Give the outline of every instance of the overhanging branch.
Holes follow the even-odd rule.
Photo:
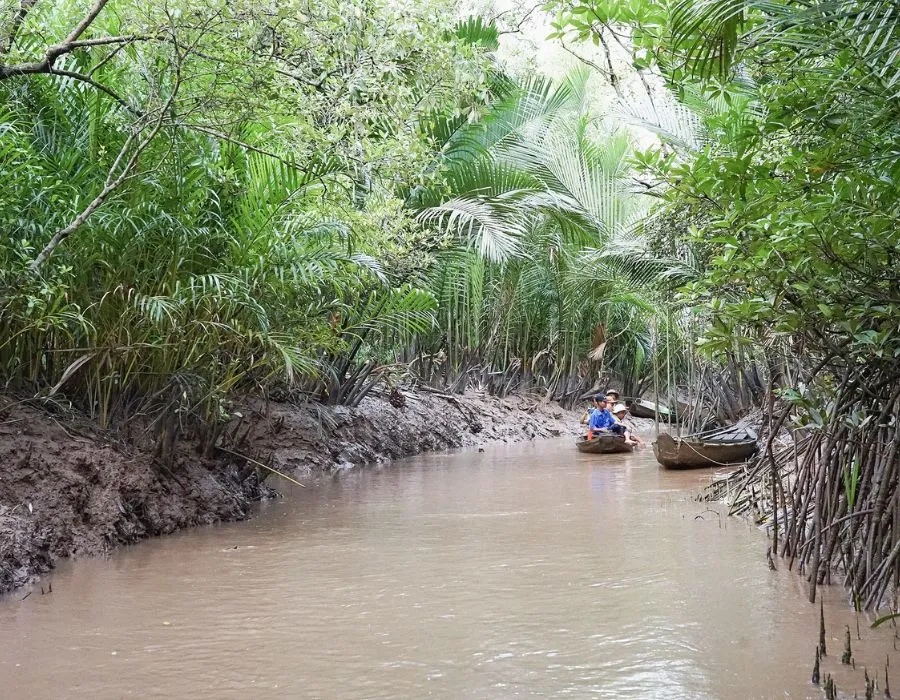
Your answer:
[[[66,72],[54,69],[54,64],[59,57],[77,50],[99,46],[122,45],[142,40],[150,40],[152,36],[131,35],[119,36],[107,36],[88,39],[79,39],[91,25],[106,5],[109,0],[97,0],[89,11],[61,43],[49,46],[40,60],[11,64],[0,63],[0,80],[24,75],[39,74],[64,74]],[[19,9],[14,16],[9,34],[0,45],[0,55],[8,53],[14,42],[19,29],[37,0],[22,0]],[[83,75],[69,72],[69,76],[91,84],[122,102],[113,92]]]

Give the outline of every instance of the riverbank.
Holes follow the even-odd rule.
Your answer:
[[[462,396],[425,391],[403,394],[402,407],[393,406],[387,395],[368,397],[356,408],[251,401],[237,410],[222,436],[225,447],[212,457],[199,455],[190,443],[174,444],[165,460],[158,458],[155,448],[128,434],[101,431],[88,418],[75,414],[54,414],[6,396],[0,399],[0,593],[25,585],[51,569],[58,558],[105,555],[118,546],[196,525],[248,518],[253,502],[273,493],[258,477],[267,472],[260,464],[297,479],[338,470],[410,456],[426,451],[559,436],[575,432],[578,415],[529,396],[498,399],[476,391]]]

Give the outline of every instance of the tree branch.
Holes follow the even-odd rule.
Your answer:
[[[68,77],[90,85],[95,88],[103,92],[109,96],[125,109],[135,114],[140,114],[140,112],[134,109],[127,104],[124,99],[111,89],[88,76],[74,71],[53,69],[48,72],[49,75],[58,75]]]
[[[521,32],[522,28],[531,18],[535,11],[536,11],[541,7],[543,3],[539,2],[531,5],[531,6],[524,14],[514,26],[514,28],[498,31],[498,36],[509,34],[515,34]],[[506,15],[513,11],[511,10],[506,10],[493,17],[492,20],[495,24]]]
[[[636,68],[636,73],[641,81],[650,102],[651,107],[658,119],[656,107],[651,88],[641,68]],[[618,32],[606,22],[600,20],[602,27],[606,28],[617,43],[627,54],[632,54],[632,48],[626,45],[622,38],[621,39]],[[595,30],[599,33],[603,29]]]
[[[133,142],[148,127],[139,123],[128,137],[109,171],[104,186],[98,195],[65,227],[57,231],[35,259],[29,266],[32,272],[37,273],[59,245],[83,224],[131,174],[143,152],[148,148],[160,131],[174,103],[182,84],[182,61],[196,50],[196,46],[212,18],[211,17],[192,45],[182,47],[177,37],[173,33],[170,40],[174,50],[174,78],[170,94],[158,111],[158,115],[153,122],[149,132],[143,137],[129,157],[118,175],[115,174]],[[108,0],[98,0],[91,12],[69,36],[73,43],[78,37],[96,16]]]
[[[110,170],[103,188],[97,196],[65,227],[57,231],[31,264],[29,269],[37,273],[59,245],[83,224],[130,175],[141,155],[155,138],[161,129],[164,121],[178,93],[181,83],[180,57],[176,45],[175,72],[175,81],[169,97],[161,108],[149,132],[138,144],[116,177],[115,173],[137,135],[146,127],[136,126],[125,142]]]
[[[72,50],[82,48],[119,44],[124,44],[156,38],[161,38],[148,35],[141,35],[134,34],[123,36],[101,37],[93,39],[74,41],[66,45]]]
[[[45,74],[53,72],[53,65],[58,58],[77,49],[97,45],[103,45],[125,41],[126,37],[105,37],[91,40],[79,41],[79,37],[83,34],[96,18],[105,6],[109,0],[96,0],[93,6],[77,25],[61,43],[49,47],[41,60],[32,62],[9,65],[0,64],[0,80],[4,80],[14,76],[33,74]],[[11,47],[16,33],[24,20],[29,10],[36,4],[37,0],[22,0],[19,10],[14,18],[11,36],[5,43]],[[0,51],[1,55],[7,51]]]
[[[564,41],[560,39],[560,44],[563,49],[578,60],[592,68],[605,77],[606,77],[620,99],[624,99],[621,91],[619,78],[613,71],[612,65],[608,51],[608,48],[604,41],[604,47],[606,50],[607,61],[609,65],[609,70],[603,68],[595,62],[585,57],[580,55],[566,45]]]
[[[68,225],[57,231],[40,253],[30,265],[32,271],[37,272],[60,244],[77,229],[105,202],[109,195],[125,181],[137,163],[140,156],[160,131],[164,119],[174,97],[174,92],[161,110],[149,134],[143,138],[133,152],[119,175],[114,178],[114,171],[123,158],[133,139],[134,134],[130,135],[116,159],[102,190]]]
[[[268,157],[276,160],[293,169],[304,171],[302,167],[295,162],[278,155],[276,153],[251,145],[243,141],[231,137],[224,133],[209,127],[185,123],[181,122],[178,126],[212,136],[217,139],[231,143],[245,150],[251,151]]]
[[[69,35],[63,43],[63,45],[69,45],[77,41],[78,39],[96,18],[108,2],[108,0],[96,0],[95,4],[88,13]]]
[[[0,45],[0,55],[7,53],[11,50],[14,44],[16,36],[20,27],[24,21],[32,7],[36,4],[38,0],[21,0],[19,7],[12,19],[10,30],[8,35],[4,41]]]

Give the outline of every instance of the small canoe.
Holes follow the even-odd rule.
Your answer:
[[[579,451],[584,453],[603,454],[633,452],[633,445],[626,444],[624,436],[608,434],[602,434],[596,435],[590,441],[583,437],[576,440],[576,446]]]
[[[722,466],[744,462],[757,451],[756,439],[749,438],[738,440],[730,440],[715,436],[711,438],[698,437],[674,438],[667,434],[660,434],[653,444],[654,453],[658,462],[668,469],[685,469]]]
[[[630,412],[634,417],[654,419],[657,412],[659,413],[660,420],[669,421],[675,420],[674,412],[664,405],[660,404],[658,408],[656,403],[640,399],[635,399],[628,408]]]

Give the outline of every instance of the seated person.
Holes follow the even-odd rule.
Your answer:
[[[612,411],[613,416],[617,423],[616,426],[616,432],[621,432],[625,437],[626,444],[643,446],[644,442],[635,434],[629,428],[624,421],[627,411],[626,406],[620,403],[615,405]]]
[[[592,439],[594,432],[610,432],[616,424],[616,420],[612,415],[608,409],[608,403],[604,395],[598,394],[593,399],[594,408],[589,411],[587,439]]]

